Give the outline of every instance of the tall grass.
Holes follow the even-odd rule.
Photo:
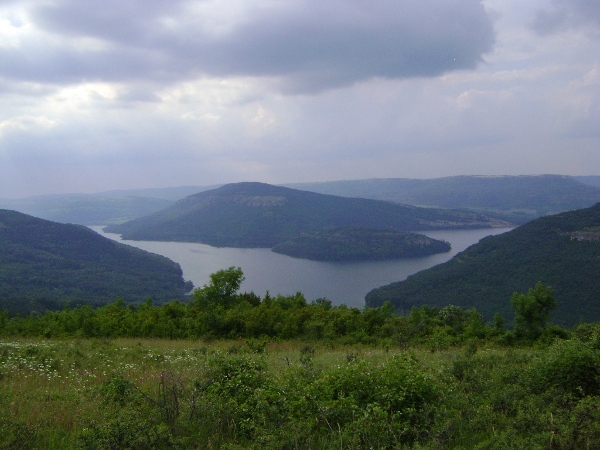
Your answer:
[[[525,348],[505,348],[487,343],[467,343],[461,347],[434,348],[429,345],[405,349],[313,342],[232,340],[226,341],[134,340],[0,340],[0,448],[74,449],[79,448],[203,448],[318,449],[341,448],[600,448],[600,353],[592,338]]]

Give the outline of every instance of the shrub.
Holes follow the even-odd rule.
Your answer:
[[[34,448],[37,436],[37,429],[28,425],[23,422],[10,420],[0,419],[0,448],[5,449],[21,449]]]
[[[590,395],[600,395],[600,353],[585,343],[578,340],[571,340],[567,341],[557,341],[531,366],[530,378],[534,392],[540,392],[549,391],[553,394],[562,395],[566,394],[578,397],[582,397]]]
[[[389,448],[414,442],[426,435],[433,422],[432,405],[438,397],[438,392],[432,380],[425,375],[415,360],[407,356],[399,355],[391,358],[385,362],[378,365],[361,361],[353,361],[332,371],[324,373],[314,384],[311,397],[314,401],[312,407],[323,432],[338,431],[340,437],[350,448]]]

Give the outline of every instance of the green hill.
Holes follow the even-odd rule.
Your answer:
[[[448,242],[433,239],[420,234],[387,230],[347,227],[306,231],[296,238],[277,245],[272,248],[273,251],[293,257],[324,261],[334,261],[379,260],[425,256],[450,251],[451,247]]]
[[[121,297],[127,301],[136,302],[152,298],[158,301],[165,301],[180,297],[191,289],[191,285],[183,280],[180,266],[167,258],[112,241],[83,226],[58,223],[36,218],[11,210],[0,210],[0,307],[25,312],[55,307],[67,301],[74,303],[105,303]]]
[[[356,180],[315,183],[305,183],[288,186],[331,195],[366,198],[391,201],[406,204],[442,208],[461,208],[502,214],[505,219],[518,223],[523,223],[534,218],[564,211],[588,207],[600,201],[600,187],[591,185],[591,181],[584,184],[587,179],[594,180],[598,177],[579,178],[557,175],[541,175],[537,176],[459,176],[430,179],[404,179],[400,178]]]
[[[510,301],[513,291],[525,292],[539,281],[553,288],[558,305],[552,317],[555,322],[564,325],[573,325],[583,319],[587,322],[600,320],[600,202],[592,207],[540,218],[500,235],[486,237],[445,263],[411,276],[405,280],[373,290],[366,297],[366,305],[377,306],[389,300],[398,308],[405,311],[416,305],[444,306],[452,304],[466,308],[476,308],[489,320],[497,311],[508,318],[512,316]]]
[[[504,221],[492,219],[484,215],[471,212],[428,209],[395,204],[390,202],[332,196],[265,184],[248,182],[227,185],[190,196],[157,213],[121,224],[107,227],[106,231],[120,233],[124,239],[200,242],[215,246],[242,247],[270,247],[297,237],[302,231],[344,226],[388,229],[402,231],[414,231],[432,229],[481,228],[496,226],[510,226]]]

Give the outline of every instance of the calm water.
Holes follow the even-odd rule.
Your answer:
[[[510,228],[467,230],[433,231],[424,233],[433,238],[446,240],[452,244],[452,250],[447,253],[419,258],[372,262],[320,262],[293,258],[275,253],[267,249],[218,248],[196,243],[137,241],[122,240],[118,234],[104,233],[100,227],[90,227],[99,233],[107,237],[145,250],[165,256],[180,264],[185,278],[192,281],[197,288],[209,283],[209,275],[219,270],[233,266],[241,267],[246,279],[241,287],[241,291],[252,291],[262,297],[267,290],[272,295],[280,294],[289,295],[302,292],[309,301],[322,297],[329,299],[334,305],[344,304],[351,306],[364,307],[364,296],[374,288],[404,279],[410,275],[446,261],[456,254],[486,236],[506,232]]]

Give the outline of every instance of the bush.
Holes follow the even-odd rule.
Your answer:
[[[352,361],[330,372],[324,372],[312,387],[313,412],[317,416],[322,432],[338,431],[340,438],[349,448],[390,448],[415,442],[427,434],[433,422],[432,407],[439,394],[432,380],[425,375],[415,360],[403,355],[393,357],[378,366],[362,361]]]
[[[590,395],[600,395],[600,353],[592,348],[587,344],[578,340],[571,340],[567,341],[557,341],[531,366],[530,378],[534,392],[550,391],[552,395],[571,395],[579,398]]]
[[[37,437],[37,431],[35,427],[32,427],[23,422],[10,420],[0,419],[0,449],[23,449],[34,448]]]

